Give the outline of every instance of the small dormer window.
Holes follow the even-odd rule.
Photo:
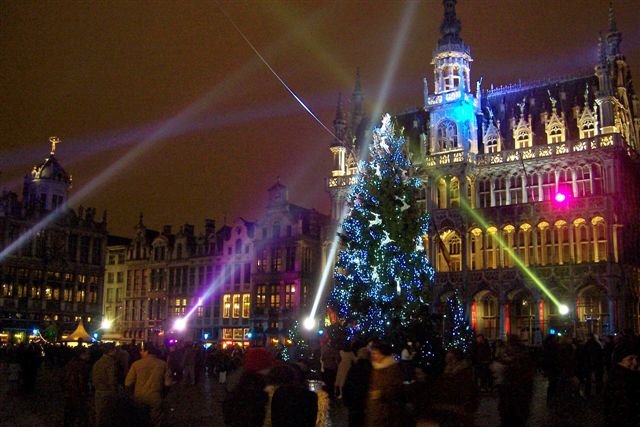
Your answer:
[[[585,121],[580,129],[580,137],[581,139],[590,138],[594,137],[596,134],[596,127],[594,121],[590,120],[586,120],[588,121]]]
[[[516,149],[526,148],[531,147],[531,134],[528,128],[522,128],[517,131],[515,137]]]
[[[564,128],[560,126],[561,125],[556,123],[550,128],[548,136],[548,142],[551,144],[559,143],[564,141]]]
[[[485,152],[488,153],[495,153],[499,151],[498,148],[498,139],[496,135],[490,135],[485,141]]]

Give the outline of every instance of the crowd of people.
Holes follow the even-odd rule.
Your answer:
[[[348,425],[356,427],[453,426],[473,426],[482,393],[493,393],[497,398],[501,426],[525,426],[529,417],[535,374],[542,373],[547,379],[547,404],[561,413],[563,402],[577,399],[587,404],[596,397],[603,403],[605,424],[613,426],[640,426],[640,378],[638,337],[629,330],[614,336],[601,339],[591,334],[583,342],[550,334],[535,351],[513,336],[491,342],[479,334],[466,353],[459,348],[451,348],[444,352],[442,367],[434,372],[418,363],[418,345],[408,341],[396,349],[383,341],[374,339],[367,342],[334,342],[328,339],[323,341],[315,358],[295,357],[283,360],[276,348],[264,347],[203,348],[199,343],[185,343],[159,348],[150,343],[119,345],[104,343],[87,346],[41,345],[34,343],[0,347],[0,361],[5,367],[9,390],[28,394],[33,392],[41,365],[60,370],[64,402],[64,426],[161,426],[166,424],[163,401],[171,388],[178,384],[187,387],[199,384],[204,374],[222,384],[222,416],[227,427],[323,427],[331,425],[331,406],[345,406],[348,412]]]

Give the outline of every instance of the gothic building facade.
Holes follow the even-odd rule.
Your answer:
[[[640,103],[632,87],[629,68],[621,49],[621,38],[612,8],[609,13],[608,31],[599,44],[599,59],[592,70],[569,78],[552,78],[541,82],[486,89],[471,83],[471,48],[461,39],[461,24],[456,15],[455,0],[444,0],[444,14],[438,42],[432,56],[433,78],[431,86],[425,78],[422,108],[396,115],[395,122],[403,129],[413,163],[418,166],[424,182],[422,202],[432,220],[425,247],[436,270],[434,305],[439,311],[448,297],[455,292],[465,299],[469,320],[476,332],[495,339],[512,333],[533,344],[554,329],[572,332],[577,337],[588,333],[611,334],[628,327],[640,331],[640,284],[638,276],[638,218],[640,179]],[[339,105],[334,124],[338,138],[330,147],[335,163],[327,184],[332,201],[332,219],[339,220],[347,192],[354,181],[361,142],[353,142],[348,120],[362,118],[363,114],[345,115]],[[358,100],[354,108],[362,112],[362,96],[357,83],[354,94]]]
[[[76,211],[67,207],[71,178],[55,157],[55,147],[59,140],[51,137],[52,148],[48,157],[25,176],[22,199],[16,193],[4,191],[0,198],[0,281],[0,339],[27,340],[30,335],[46,339],[59,339],[65,331],[72,331],[81,319],[87,329],[91,331],[99,328],[101,319],[104,260],[107,241],[106,216],[97,221],[95,209],[79,207]]]

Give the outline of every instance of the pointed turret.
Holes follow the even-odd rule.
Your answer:
[[[346,121],[345,116],[342,110],[342,95],[343,94],[339,93],[338,98],[336,109],[336,113],[335,118],[333,122],[334,127],[334,131],[336,138],[332,145],[337,144],[343,145],[345,141],[344,138],[345,138],[347,122]]]
[[[609,3],[608,18],[608,31],[606,39],[607,41],[607,50],[606,52],[608,57],[614,57],[620,55],[620,46],[622,39],[621,33],[617,29],[617,25],[616,20],[615,13],[612,2]]]
[[[354,89],[352,93],[350,101],[351,103],[351,120],[350,127],[354,133],[361,122],[364,116],[364,110],[363,101],[364,97],[361,85],[360,70],[361,69],[357,68]]]
[[[440,28],[441,37],[438,41],[438,45],[441,46],[457,44],[461,44],[462,40],[459,35],[461,29],[461,25],[460,21],[457,17],[455,8],[456,4],[456,0],[443,0],[444,12],[444,18]]]

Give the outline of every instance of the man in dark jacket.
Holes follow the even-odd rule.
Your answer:
[[[354,364],[349,371],[343,389],[343,400],[348,409],[349,423],[349,427],[360,427],[364,426],[366,404],[368,395],[369,383],[372,367],[369,358],[369,352],[366,347],[362,347],[357,352],[357,358]]]

